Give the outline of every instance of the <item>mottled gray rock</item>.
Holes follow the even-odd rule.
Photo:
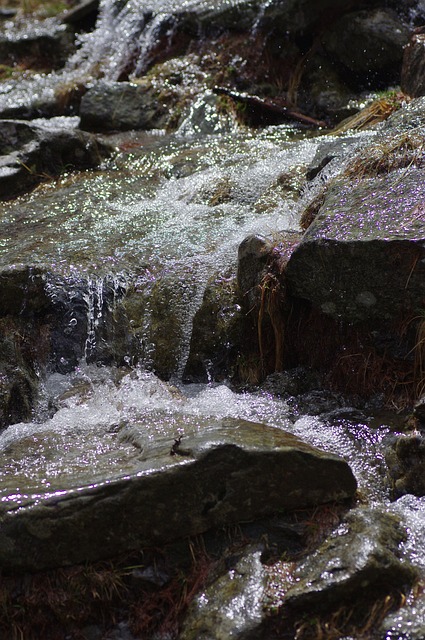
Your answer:
[[[388,614],[382,623],[377,634],[379,638],[415,640],[422,640],[425,636],[425,595],[421,589],[417,589],[412,600],[412,606],[405,606]],[[401,519],[408,534],[408,538],[403,547],[410,552],[412,560],[423,573],[424,567],[423,556],[421,552],[415,553],[414,549],[421,549],[425,534],[425,497],[419,498],[412,495],[405,495],[392,504],[390,508],[391,512]]]
[[[334,59],[330,60],[323,56],[317,56],[314,57],[311,63],[307,67],[304,73],[304,78],[303,87],[306,94],[305,99],[306,103],[314,105],[315,113],[324,114],[330,117],[332,121],[340,121],[356,112],[350,105],[350,101],[354,99],[355,95],[352,89],[348,86],[343,74],[339,74],[335,67],[335,63]]]
[[[403,128],[394,124],[401,119],[397,113],[392,126],[353,156],[348,164],[341,161],[343,172],[329,179],[323,192],[323,205],[319,203],[317,215],[289,260],[286,271],[286,283],[291,294],[308,301],[327,315],[352,323],[368,322],[370,327],[394,326],[403,318],[413,317],[417,309],[421,307],[425,291],[425,211],[422,202],[425,192],[419,151],[421,136],[415,131],[403,134]]]
[[[154,90],[145,86],[127,82],[110,82],[102,81],[86,92],[81,101],[80,107],[81,129],[97,131],[160,128],[165,125],[166,115]]]
[[[334,161],[339,162],[345,159],[349,154],[354,155],[361,146],[365,144],[365,133],[363,132],[357,135],[351,133],[346,135],[336,136],[330,136],[322,140],[318,147],[314,157],[307,170],[306,178],[310,181],[314,179],[330,162]],[[371,143],[375,134],[370,132],[370,141]]]
[[[43,330],[45,326],[43,318],[48,307],[48,303],[41,270],[28,268],[18,269],[12,268],[1,272],[0,287],[0,428],[4,428],[11,423],[28,420],[31,416],[37,394],[39,380],[36,372],[40,370],[46,355],[47,343]]]
[[[240,245],[238,251],[238,259],[237,282],[240,293],[243,298],[244,304],[248,310],[256,307],[260,298],[259,286],[265,271],[266,265],[270,258],[273,247],[271,240],[259,235],[251,235],[244,239]]]
[[[398,518],[390,514],[367,508],[359,508],[352,511],[347,518],[326,541],[297,568],[294,574],[295,584],[289,590],[284,599],[283,610],[296,617],[305,613],[325,616],[343,606],[354,611],[352,623],[363,614],[362,608],[366,602],[369,606],[377,599],[393,592],[405,593],[409,590],[417,576],[416,569],[404,560],[400,547],[405,535]]]
[[[241,640],[252,632],[257,630],[263,618],[263,612],[267,579],[267,574],[261,560],[261,550],[251,550],[251,553],[246,553],[229,572],[214,582],[201,593],[191,605],[183,626],[183,630],[179,636],[180,640],[226,640],[233,638]]]
[[[423,28],[418,28],[411,38],[409,44],[405,49],[401,77],[401,88],[403,92],[412,97],[419,97],[425,95],[425,35]]]
[[[319,628],[316,624],[344,608],[347,614],[345,620],[341,620],[341,635],[350,624],[352,629],[361,626],[367,608],[371,609],[377,600],[393,593],[407,593],[417,576],[416,570],[402,558],[400,544],[406,539],[398,517],[370,509],[361,508],[350,512],[346,519],[319,548],[294,568],[294,564],[278,561],[264,566],[260,549],[253,549],[243,555],[229,571],[204,589],[193,602],[183,625],[182,640],[226,640],[231,637],[240,640],[254,640],[281,637],[283,629],[288,636],[303,622],[306,629],[311,625],[312,638]]]
[[[208,284],[204,294],[202,304],[194,316],[191,335],[190,350],[184,373],[184,380],[205,382],[212,379],[217,380],[229,377],[234,360],[235,349],[243,342],[243,315],[236,290],[236,279],[233,275],[227,276],[219,275]]]
[[[144,437],[130,450],[129,438],[118,439],[116,445],[122,459],[120,475],[112,475],[106,458],[106,475],[101,482],[102,470],[97,468],[97,482],[92,471],[75,464],[74,471],[53,481],[47,492],[32,489],[22,484],[19,495],[0,486],[3,497],[0,524],[0,565],[7,571],[26,571],[77,563],[109,557],[145,546],[154,546],[183,537],[199,534],[213,527],[256,519],[287,509],[307,507],[325,502],[340,501],[351,498],[356,490],[356,481],[347,463],[336,456],[319,451],[281,430],[243,421],[223,420],[192,431],[188,429],[182,441],[163,436],[151,440]],[[18,450],[5,452],[16,460],[27,460],[24,441],[20,440]],[[48,441],[46,433],[44,439],[48,448]],[[53,440],[51,447],[58,449]]]

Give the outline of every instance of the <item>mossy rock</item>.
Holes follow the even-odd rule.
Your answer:
[[[184,380],[196,381],[221,380],[227,377],[231,377],[237,355],[243,342],[244,322],[244,315],[240,306],[235,275],[230,274],[226,275],[219,275],[211,280],[205,291],[202,304],[194,316],[189,356],[185,367]]]

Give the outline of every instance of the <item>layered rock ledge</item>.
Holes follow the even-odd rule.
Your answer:
[[[257,519],[277,512],[351,498],[356,490],[356,481],[348,464],[337,456],[320,451],[279,429],[244,421],[224,420],[179,439],[159,438],[152,442],[138,436],[134,428],[117,438],[117,447],[124,447],[123,440],[134,444],[126,462],[129,472],[118,477],[107,475],[103,480],[87,484],[87,470],[69,474],[55,490],[53,481],[48,493],[32,492],[22,485],[19,490],[3,487],[2,511],[0,523],[0,566],[7,572],[32,571],[112,557],[122,552],[165,543],[175,539],[202,533],[211,528]]]

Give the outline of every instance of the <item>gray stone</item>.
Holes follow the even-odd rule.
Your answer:
[[[268,239],[259,235],[251,235],[244,239],[240,245],[238,251],[238,259],[237,282],[240,294],[243,296],[244,305],[248,310],[256,307],[260,298],[259,286],[265,271],[266,264],[270,259],[271,253],[273,249],[273,243]]]
[[[236,279],[234,275],[227,276],[222,274],[212,278],[206,288],[201,306],[195,314],[191,333],[190,350],[184,373],[184,380],[196,381],[221,380],[230,377],[235,358],[235,350],[243,341],[244,316],[239,301],[236,290]]]
[[[362,618],[367,608],[371,609],[376,601],[393,593],[407,593],[417,576],[417,571],[402,558],[400,545],[406,537],[397,517],[371,509],[359,508],[350,512],[347,518],[319,548],[294,568],[294,563],[279,560],[265,566],[262,562],[262,548],[252,549],[244,553],[229,571],[214,581],[199,594],[191,605],[183,626],[181,640],[225,640],[231,637],[240,640],[267,639],[281,636],[283,628],[288,635],[302,623],[306,630],[311,623],[312,638],[319,627],[314,626],[322,619],[325,623],[327,616],[337,615],[341,607],[347,612],[347,620],[342,620],[341,634],[352,625],[351,629],[362,626]]]
[[[389,481],[394,497],[398,498],[403,495],[408,494],[412,494],[420,497],[425,495],[425,438],[423,434],[419,433],[393,436],[389,438],[385,454],[385,458],[388,468],[388,475]]]
[[[165,122],[165,114],[155,92],[151,88],[128,82],[111,82],[101,81],[86,92],[81,101],[80,109],[81,127],[83,129],[96,131],[161,128]]]
[[[179,636],[179,640],[226,640],[233,638],[241,640],[253,631],[257,630],[263,618],[263,612],[267,579],[267,574],[261,561],[261,550],[253,550],[243,556],[231,570],[208,587],[199,595],[191,605],[183,626],[183,630]]]
[[[31,68],[56,69],[62,67],[65,62],[74,49],[74,32],[65,25],[53,18],[49,18],[43,21],[26,21],[21,24],[17,22],[12,23],[8,22],[5,28],[0,29],[0,64],[13,65],[25,62],[25,66]]]
[[[309,301],[325,314],[351,323],[368,322],[370,327],[395,326],[401,319],[415,316],[425,294],[425,210],[421,203],[425,193],[422,169],[415,166],[415,150],[403,149],[404,139],[386,136],[373,142],[357,155],[346,172],[329,180],[323,203],[303,239],[290,258],[286,271],[286,283],[291,294]],[[410,164],[401,177],[399,170]]]
[[[47,492],[22,485],[20,495],[7,493],[7,487],[0,487],[3,496],[0,523],[0,566],[6,571],[30,571],[105,558],[146,546],[155,546],[180,538],[201,533],[211,528],[257,519],[282,511],[352,498],[356,490],[356,481],[348,464],[337,456],[319,451],[295,437],[278,429],[258,424],[227,419],[216,423],[211,422],[203,428],[187,428],[185,438],[176,440],[166,436],[147,439],[129,452],[119,475],[113,477],[106,459],[107,475],[102,478],[101,469],[97,469],[97,476],[78,465],[65,476],[57,478]],[[16,460],[27,460],[22,440],[18,450],[5,452]],[[122,446],[128,450],[130,444],[118,440],[116,445],[123,456]],[[48,448],[48,434],[44,434],[44,443]],[[54,439],[51,446],[57,450]]]

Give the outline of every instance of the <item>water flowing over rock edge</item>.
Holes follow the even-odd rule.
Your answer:
[[[97,306],[103,306],[103,293],[100,293],[98,289],[93,289],[92,294],[93,309]],[[11,397],[15,398],[9,405],[8,413],[13,415],[14,408],[20,405],[19,394],[16,400],[16,393],[15,396],[12,392]],[[360,300],[360,304],[364,307],[369,307],[373,306],[371,303],[372,298],[367,296],[363,296]],[[83,339],[83,341],[79,347],[81,350],[81,345],[83,345],[83,348],[87,350],[88,346],[88,353],[92,347],[92,343],[87,344],[87,340]],[[279,340],[275,338],[279,336],[279,327],[276,329],[273,325],[272,329],[277,345]],[[281,358],[275,354],[273,358],[274,364],[279,363]],[[333,310],[331,307],[328,307],[328,312]],[[94,358],[95,357],[94,350],[92,354]],[[411,577],[405,581],[408,583]],[[40,343],[40,347],[42,348],[42,343]],[[92,330],[91,336],[94,335]],[[60,358],[58,358],[58,362],[60,362]]]

